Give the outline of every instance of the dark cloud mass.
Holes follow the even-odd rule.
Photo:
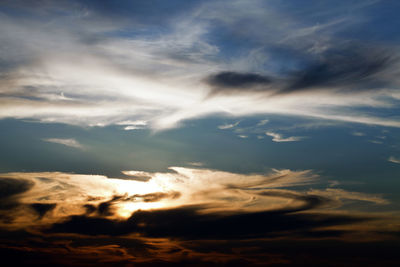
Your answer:
[[[264,92],[273,93],[277,95],[294,93],[313,90],[327,90],[345,92],[358,92],[367,91],[373,89],[384,89],[384,87],[394,83],[393,77],[388,77],[385,72],[390,71],[394,71],[396,67],[396,56],[391,52],[371,46],[349,45],[342,47],[339,45],[333,49],[330,49],[314,56],[309,56],[309,61],[302,63],[300,69],[285,74],[281,77],[265,76],[253,73],[227,72],[221,72],[209,76],[207,82],[212,88],[209,95],[238,93],[245,92]],[[300,53],[299,58],[308,58]]]
[[[167,198],[176,199],[180,197],[181,193],[177,192],[166,193],[160,192],[154,192],[156,193],[152,193],[141,195],[137,194],[132,196],[131,198],[134,199],[138,198],[143,200],[145,202],[156,202]]]
[[[0,210],[3,209],[9,209],[16,205],[18,205],[18,199],[14,197],[19,194],[27,191],[33,187],[33,182],[25,180],[19,180],[10,178],[6,178],[0,177]]]
[[[44,215],[55,208],[56,206],[56,204],[49,204],[37,203],[33,203],[35,204],[31,204],[31,208],[38,214],[40,220]]]
[[[228,93],[234,91],[240,92],[242,90],[246,91],[247,90],[263,90],[258,87],[259,86],[267,85],[271,83],[271,79],[269,77],[258,74],[250,73],[244,73],[229,71],[225,71],[209,76],[207,82],[214,88],[211,92],[211,94],[224,93]]]
[[[161,238],[177,238],[185,240],[212,239],[240,239],[270,237],[283,237],[296,236],[305,237],[317,235],[322,236],[341,236],[340,231],[321,230],[317,228],[350,224],[367,221],[369,219],[357,216],[317,214],[300,214],[295,212],[315,207],[315,197],[309,197],[309,203],[302,208],[294,209],[285,209],[273,211],[231,214],[205,214],[201,212],[203,207],[186,207],[171,209],[148,211],[138,211],[125,221],[112,220],[99,217],[71,216],[67,221],[55,224],[47,231],[51,233],[75,233],[87,235],[106,235],[117,236],[135,233],[146,237]]]
[[[332,51],[328,51],[322,55],[321,59],[308,65],[306,68],[295,73],[292,83],[286,88],[280,91],[280,93],[288,93],[305,90],[310,90],[314,88],[332,88],[350,91],[360,91],[379,88],[391,82],[386,80],[380,75],[389,68],[393,58],[387,51],[378,51],[373,48],[365,48],[357,46],[346,49],[336,49]]]

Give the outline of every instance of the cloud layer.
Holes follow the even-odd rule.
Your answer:
[[[15,173],[1,174],[0,189],[3,193],[0,211],[0,228],[6,238],[0,250],[14,253],[28,253],[23,262],[30,260],[30,255],[35,255],[40,263],[41,254],[48,262],[54,255],[58,255],[57,263],[66,259],[86,261],[91,253],[99,253],[99,258],[93,262],[117,263],[123,261],[137,264],[161,261],[168,263],[190,261],[207,255],[205,262],[214,263],[240,260],[252,264],[266,261],[259,258],[263,253],[263,247],[268,244],[275,247],[281,242],[289,243],[295,240],[311,243],[323,240],[360,242],[366,237],[383,241],[396,229],[391,227],[385,229],[381,226],[396,220],[393,214],[377,213],[349,212],[342,208],[344,204],[354,203],[374,205],[384,205],[389,202],[379,196],[330,188],[326,189],[294,190],[299,187],[317,183],[319,177],[311,171],[276,170],[269,174],[239,174],[206,169],[171,167],[172,172],[160,173],[140,173],[149,177],[147,181],[113,179],[101,176],[55,173]],[[230,250],[223,250],[227,242],[243,253],[237,254]],[[292,261],[289,256],[294,252],[288,249],[286,257],[274,258],[284,261]],[[207,250],[214,246],[220,246],[214,254]],[[134,178],[140,172],[130,171]],[[66,257],[64,251],[71,255]]]
[[[6,10],[0,15],[2,51],[0,102],[0,118],[27,118],[48,122],[58,122],[88,126],[118,124],[127,121],[147,121],[140,125],[125,125],[125,130],[149,127],[155,130],[176,127],[184,120],[215,114],[246,116],[263,113],[269,113],[316,117],[323,119],[398,127],[400,123],[395,116],[385,116],[373,110],[390,108],[399,99],[398,86],[398,46],[365,40],[358,37],[346,38],[342,36],[346,29],[360,26],[356,16],[335,17],[336,12],[340,13],[342,6],[334,8],[324,23],[317,24],[302,17],[285,13],[285,8],[278,4],[265,5],[261,0],[248,5],[245,1],[235,0],[226,5],[219,1],[188,3],[189,9],[177,9],[170,14],[143,16],[136,14],[138,10],[150,10],[135,2],[122,9],[117,5],[109,8],[90,2],[63,2],[57,5],[44,1],[41,10],[22,2],[5,2]],[[362,14],[375,3],[360,5],[347,4],[346,10],[350,8],[357,14]],[[255,31],[257,25],[281,25],[277,27],[263,27],[263,32]],[[22,19],[14,14],[30,14]],[[368,112],[361,112],[359,108],[369,108]],[[238,41],[244,39],[248,40],[246,45]],[[298,12],[308,13],[305,7]],[[134,12],[136,16],[128,16],[128,12]],[[59,17],[60,9],[64,15]]]

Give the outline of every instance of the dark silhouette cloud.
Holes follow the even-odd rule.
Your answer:
[[[35,203],[30,205],[30,207],[38,214],[39,218],[39,219],[43,218],[45,214],[52,210],[56,207],[56,204],[48,204],[38,203]]]
[[[99,215],[104,216],[110,216],[114,214],[112,207],[113,204],[124,198],[123,196],[114,196],[111,200],[100,203],[97,208]],[[88,210],[87,207],[85,208],[89,211],[90,209]]]
[[[6,178],[0,177],[0,210],[4,209],[8,209],[18,205],[18,199],[14,197],[19,194],[27,191],[33,187],[34,183],[30,181],[10,178]]]
[[[226,94],[232,92],[237,92],[250,90],[255,91],[260,91],[264,90],[259,86],[265,86],[270,84],[271,80],[269,77],[258,74],[252,73],[244,73],[229,71],[225,71],[209,76],[207,79],[207,83],[213,87],[212,92],[211,90],[210,95],[221,93]]]
[[[122,202],[133,202],[137,201],[146,202],[156,202],[168,198],[172,199],[176,199],[180,197],[181,193],[175,191],[170,193],[158,192],[151,193],[145,194],[137,194],[130,196],[123,195],[121,196],[117,195],[112,197],[110,200],[102,202],[97,206],[90,204],[83,205],[86,210],[86,214],[90,214],[95,212],[95,210],[100,217],[115,215],[115,211],[113,207],[114,204]]]
[[[385,80],[379,75],[389,67],[393,59],[391,55],[386,51],[378,51],[372,48],[369,49],[358,46],[345,49],[330,50],[325,53],[321,59],[309,64],[306,68],[295,73],[290,85],[278,93],[287,93],[324,87],[325,88],[336,88],[350,91],[367,90],[373,88],[378,88],[390,82]]]
[[[316,56],[310,56],[306,57],[300,54],[299,57],[308,58],[296,71],[289,72],[279,77],[268,76],[252,73],[245,73],[226,71],[221,72],[209,76],[206,81],[212,88],[210,92],[211,96],[218,94],[227,94],[245,92],[266,92],[276,94],[286,94],[314,90],[333,90],[345,92],[351,92],[364,91],[381,88],[391,84],[394,82],[384,75],[386,71],[395,66],[396,56],[390,51],[370,46],[365,46],[353,44],[351,45],[340,46],[328,50]]]
[[[156,202],[166,198],[176,199],[180,197],[182,193],[178,192],[165,193],[161,192],[154,192],[156,193],[142,194],[144,195],[137,194],[130,197],[133,199],[140,199],[144,202]]]
[[[147,211],[136,211],[131,217],[124,221],[119,221],[97,217],[89,217],[84,215],[72,216],[64,222],[54,224],[46,232],[51,233],[74,233],[88,235],[106,235],[117,236],[135,233],[146,237],[161,238],[177,238],[185,240],[216,239],[243,239],[252,238],[288,236],[340,236],[341,231],[319,230],[317,228],[350,224],[367,221],[369,219],[360,217],[344,215],[312,214],[301,214],[285,209],[281,210],[243,213],[234,214],[208,213],[201,212],[201,207],[183,207],[171,209]]]

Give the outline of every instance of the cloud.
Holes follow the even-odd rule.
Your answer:
[[[269,136],[273,137],[272,141],[277,142],[291,142],[300,141],[305,138],[304,137],[294,136],[285,138],[280,134],[272,132],[268,132],[264,133],[268,136]]]
[[[144,129],[147,125],[147,121],[142,120],[130,121],[132,120],[128,120],[126,121],[122,121],[115,124],[117,125],[121,125],[125,126],[124,129],[125,130],[131,130]]]
[[[200,162],[188,162],[187,164],[191,165],[192,166],[199,167],[203,167],[204,165],[204,163]]]
[[[376,204],[383,205],[389,204],[389,202],[385,199],[378,195],[374,195],[357,192],[352,192],[346,191],[342,189],[337,189],[329,188],[323,191],[319,190],[311,190],[310,193],[312,194],[316,194],[320,196],[324,196],[332,200],[337,199],[342,199],[353,200],[371,202]]]
[[[56,206],[56,204],[52,204],[38,203],[34,203],[29,206],[38,214],[39,218],[39,219],[43,218],[46,214],[47,213],[54,209]]]
[[[0,176],[0,210],[6,210],[11,209],[19,205],[18,195],[23,193],[31,189],[35,184],[31,181],[23,179],[17,179],[9,178],[6,176]]]
[[[231,124],[226,124],[218,126],[218,128],[223,130],[228,129],[230,129],[236,127],[240,122],[239,120],[238,122]]]
[[[10,173],[5,175],[5,183],[20,188],[17,184],[28,185],[9,196],[5,195],[3,203],[4,207],[4,214],[8,214],[9,221],[8,226],[19,227],[25,227],[59,222],[69,217],[82,214],[93,217],[105,218],[112,220],[124,220],[132,215],[136,211],[140,210],[173,209],[186,206],[195,213],[226,214],[267,212],[280,211],[286,213],[307,210],[316,210],[329,207],[338,209],[341,205],[340,200],[345,199],[360,201],[367,201],[379,204],[388,204],[382,197],[336,189],[314,190],[301,192],[294,190],[282,190],[286,188],[310,185],[318,181],[318,176],[309,170],[302,171],[276,170],[266,174],[241,174],[205,169],[197,169],[178,167],[170,167],[171,172],[159,173],[152,173],[142,172],[139,176],[146,176],[145,180],[132,180],[109,178],[102,176],[70,174],[62,173]],[[15,214],[8,212],[17,205],[25,207]],[[42,220],[32,219],[38,217]]]
[[[381,51],[377,50],[372,47],[364,46],[354,45],[325,51],[321,59],[295,74],[292,84],[278,93],[291,93],[300,91],[325,88],[329,90],[338,89],[348,91],[359,91],[383,88],[387,86],[389,81],[385,80],[383,73],[387,70],[392,62],[393,56],[386,51]]]
[[[258,74],[250,73],[242,73],[225,71],[212,75],[208,78],[207,83],[211,85],[213,88],[209,95],[215,95],[215,94],[235,92],[239,93],[246,90],[260,90],[259,86],[269,85],[271,82],[270,78]]]
[[[61,144],[66,146],[75,148],[82,149],[84,148],[84,146],[74,139],[70,138],[69,139],[55,138],[47,138],[42,140],[48,142],[52,143]]]
[[[262,126],[268,123],[270,121],[267,119],[263,120],[260,120],[257,124],[256,126]]]
[[[151,179],[152,177],[153,176],[149,173],[141,171],[122,171],[123,174],[129,176],[130,176],[130,178],[134,180],[141,181],[145,182]]]
[[[228,262],[241,259],[257,262],[266,258],[262,248],[276,249],[279,242],[302,242],[352,242],[353,246],[366,238],[386,239],[392,229],[386,225],[395,225],[396,218],[391,214],[369,212],[365,214],[356,210],[348,211],[342,206],[344,201],[356,201],[360,204],[389,204],[380,196],[329,188],[325,189],[305,189],[307,185],[319,183],[319,176],[309,170],[301,171],[277,170],[264,174],[241,174],[207,169],[171,167],[169,172],[144,173],[140,174],[150,177],[146,182],[111,178],[102,176],[61,173],[5,173],[0,180],[0,188],[5,198],[13,198],[14,203],[18,203],[18,213],[15,206],[4,207],[2,214],[9,214],[7,220],[1,220],[0,231],[3,237],[1,248],[14,253],[30,249],[27,258],[31,255],[47,257],[56,255],[60,261],[68,255],[70,262],[96,262],[105,260],[109,263],[131,262],[148,264],[162,259],[168,262],[185,262],[185,256],[191,259],[204,258],[211,262]],[[100,253],[96,258],[90,257],[93,253]],[[30,232],[20,232],[29,227]]]
[[[399,159],[395,157],[392,156],[388,158],[388,161],[394,163],[400,164],[400,159]]]
[[[277,237],[287,235],[288,233],[312,231],[314,227],[324,227],[335,225],[348,224],[365,221],[365,218],[339,215],[320,215],[316,216],[304,214],[291,214],[285,211],[265,212],[226,215],[222,214],[201,214],[196,207],[185,207],[181,208],[152,211],[137,211],[127,220],[121,222],[98,218],[93,218],[82,216],[73,216],[67,221],[53,225],[49,232],[62,233],[74,233],[90,235],[115,235],[117,236],[132,233],[141,233],[148,237],[157,238],[179,238],[189,240],[206,239],[204,240],[217,239],[244,239],[267,237]],[[282,221],[287,222],[282,225]],[[238,228],[237,225],[243,226]]]
[[[349,4],[332,9],[322,23],[311,22],[307,16],[290,16],[285,8],[276,3],[267,7],[261,0],[248,5],[241,1],[222,4],[218,2],[188,2],[189,9],[178,8],[167,14],[156,15],[158,9],[148,9],[146,4],[133,3],[118,5],[110,4],[110,8],[84,2],[53,4],[45,1],[40,10],[24,3],[6,4],[10,10],[1,15],[2,34],[0,41],[5,44],[2,48],[3,62],[1,67],[0,118],[27,118],[45,122],[53,122],[87,126],[103,126],[117,124],[123,121],[146,121],[147,125],[123,125],[125,130],[148,128],[156,131],[180,126],[183,121],[216,114],[243,116],[259,114],[283,114],[367,124],[400,127],[397,117],[382,115],[381,110],[392,106],[398,89],[397,60],[398,51],[392,46],[384,43],[378,45],[367,38],[361,40],[343,39],[342,33],[369,23],[343,14],[350,7],[360,13],[367,5]],[[318,13],[303,7],[298,11],[303,14]],[[138,14],[139,10],[144,10],[151,15]],[[359,107],[368,108],[368,112],[361,112]],[[58,19],[60,12],[64,14],[62,22]],[[160,2],[160,7],[171,8]],[[30,14],[22,17],[14,14]],[[336,12],[342,16],[331,15]],[[242,40],[248,40],[244,46]]]
[[[287,74],[283,77],[276,78],[264,76],[253,73],[221,72],[210,76],[207,81],[213,88],[209,95],[252,92],[265,92],[271,94],[282,94],[295,93],[313,90],[321,90],[349,92],[360,92],[364,91],[384,89],[389,86],[392,81],[388,79],[385,72],[390,69],[391,65],[395,65],[395,56],[388,51],[380,50],[378,48],[364,45],[348,44],[342,46],[339,44],[335,48],[326,50],[315,59],[310,55],[309,63],[305,63],[303,68]]]
[[[365,136],[366,134],[362,132],[352,132],[352,135],[357,136]]]

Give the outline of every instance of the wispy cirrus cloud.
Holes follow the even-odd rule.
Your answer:
[[[265,120],[260,120],[257,124],[256,126],[262,126],[268,123],[270,121],[267,119],[263,119]]]
[[[122,125],[124,126],[124,130],[130,130],[145,129],[147,125],[147,121],[143,120],[139,120],[133,121],[128,120],[126,121],[122,121],[115,124],[118,125]]]
[[[8,173],[2,175],[0,187],[9,191],[9,195],[4,195],[3,203],[10,203],[1,207],[6,214],[11,209],[16,212],[8,214],[16,220],[4,221],[2,226],[25,227],[29,224],[38,225],[61,221],[68,217],[77,214],[97,214],[101,217],[119,219],[128,217],[137,210],[176,208],[183,206],[194,206],[206,213],[223,212],[244,213],[262,211],[316,209],[332,203],[332,207],[340,207],[340,199],[349,199],[363,201],[367,201],[380,204],[388,204],[385,200],[378,196],[336,189],[300,191],[284,189],[310,185],[318,182],[319,176],[310,170],[301,171],[281,170],[274,169],[271,173],[263,174],[241,174],[207,169],[175,167],[171,167],[172,172],[158,172],[154,173],[139,171],[124,171],[125,175],[132,176],[132,179],[118,179],[95,175],[83,175],[54,172],[30,173]],[[20,216],[32,218],[39,216],[41,220],[19,220]],[[314,199],[320,199],[322,204],[314,203]],[[14,209],[19,205],[23,209]]]
[[[280,134],[272,132],[266,132],[265,134],[268,136],[274,137],[272,139],[272,141],[277,142],[293,142],[300,141],[306,137],[296,136],[286,137],[284,137]]]
[[[390,162],[400,164],[400,158],[395,157],[391,156],[388,158],[389,163]]]
[[[220,125],[217,127],[222,130],[229,129],[236,127],[238,124],[239,126],[240,121],[230,124],[226,124]]]
[[[339,19],[331,14],[350,9],[362,17],[363,10],[373,4],[358,5],[352,4],[332,8],[324,23],[316,24],[302,16],[292,16],[278,3],[267,6],[261,1],[256,1],[249,6],[242,1],[233,1],[229,5],[218,2],[204,2],[188,3],[189,9],[174,9],[174,19],[167,14],[160,16],[126,16],[126,11],[115,6],[107,12],[98,5],[74,0],[73,4],[56,5],[44,2],[41,11],[28,4],[7,2],[7,7],[14,12],[4,12],[0,19],[1,24],[4,61],[1,67],[0,118],[30,118],[45,122],[58,122],[90,126],[105,126],[127,120],[141,120],[149,122],[146,127],[156,130],[178,127],[182,121],[214,114],[245,116],[257,114],[284,114],[358,123],[400,127],[397,117],[383,116],[373,110],[391,108],[396,97],[398,85],[398,50],[392,46],[355,39],[342,39],[341,32],[368,21],[344,15]],[[126,7],[136,14],[143,6],[133,3]],[[12,15],[21,12],[30,13],[22,20]],[[237,41],[244,38],[251,41],[247,47]],[[127,125],[123,129],[132,130],[143,126]],[[57,19],[60,9],[64,15],[62,23]],[[43,12],[52,23],[42,22]],[[264,27],[263,33],[254,30],[256,25]],[[248,55],[236,57],[227,55],[225,51],[232,51],[232,55]],[[361,112],[356,108],[366,108],[370,112]],[[310,13],[304,6],[299,12]],[[218,42],[212,36],[221,36]],[[226,13],[227,8],[232,15],[228,17]],[[160,25],[153,21],[164,21]]]
[[[46,138],[41,140],[44,140],[42,141],[53,143],[59,144],[70,147],[80,149],[84,149],[84,146],[75,139],[71,138]]]
[[[369,205],[384,205],[389,203],[380,196],[331,188],[314,190],[296,190],[295,187],[319,183],[319,176],[312,171],[275,170],[266,174],[241,174],[207,169],[171,167],[172,172],[158,172],[128,171],[134,180],[118,179],[95,175],[84,175],[55,172],[27,173],[3,173],[0,178],[0,190],[9,193],[1,196],[0,213],[0,226],[4,235],[12,236],[15,230],[28,228],[36,230],[26,233],[19,231],[18,235],[2,244],[1,248],[12,250],[17,248],[21,251],[28,249],[33,253],[58,254],[61,260],[65,258],[65,246],[70,246],[68,256],[78,260],[87,259],[87,253],[102,252],[99,257],[110,262],[120,262],[121,258],[129,262],[157,260],[173,261],[182,260],[179,251],[183,250],[193,255],[207,255],[210,261],[214,261],[213,256],[204,251],[210,239],[217,243],[238,240],[241,244],[238,248],[245,249],[246,253],[238,255],[237,259],[249,259],[255,256],[247,251],[249,247],[261,249],[266,240],[272,241],[276,239],[290,241],[325,240],[351,240],[353,245],[367,236],[384,240],[386,231],[390,234],[394,229],[381,227],[394,220],[393,214],[350,212],[341,209],[344,202],[350,200]],[[221,251],[217,258],[221,262],[220,255],[232,261],[236,254]],[[26,241],[27,237],[41,240],[42,236],[52,237],[40,241],[40,245]],[[100,245],[104,243],[119,244],[106,249]],[[145,180],[137,181],[137,175],[149,177]],[[142,248],[136,256],[136,247]],[[248,242],[261,242],[250,246]],[[123,255],[114,257],[120,251]]]

